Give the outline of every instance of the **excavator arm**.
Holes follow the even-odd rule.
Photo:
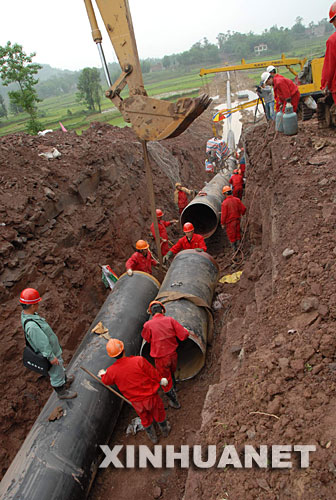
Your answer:
[[[146,141],[160,140],[178,136],[209,106],[211,100],[206,94],[194,99],[188,98],[181,98],[175,103],[148,97],[144,85],[128,0],[95,0],[99,10],[120,65],[122,71],[120,76],[112,85],[101,44],[102,38],[91,0],[84,0],[91,27],[93,40],[97,44],[105,74],[109,87],[105,94],[120,111],[125,121],[131,124],[139,138]],[[127,84],[129,91],[129,97],[122,99],[121,92]]]

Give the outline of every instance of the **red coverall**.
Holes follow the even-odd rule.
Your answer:
[[[152,274],[152,266],[158,266],[157,262],[153,259],[151,254],[149,250],[148,251],[146,256],[145,256],[141,253],[137,251],[133,253],[133,254],[127,261],[125,266],[127,271],[129,269],[141,271],[145,272],[149,274]]]
[[[233,196],[238,198],[241,199],[242,199],[243,191],[243,179],[242,175],[238,174],[233,174],[230,179],[229,182],[233,187]]]
[[[101,378],[102,382],[107,385],[111,385],[116,384],[122,393],[132,404],[136,412],[141,419],[141,422],[144,427],[149,427],[154,420],[159,423],[163,422],[166,418],[164,406],[162,401],[157,392],[160,386],[161,377],[158,372],[146,359],[141,356],[130,356],[117,359],[114,364],[109,367],[106,372]]]
[[[160,237],[161,245],[161,250],[162,256],[166,255],[169,250],[168,240],[168,236],[167,232],[166,227],[170,227],[171,223],[170,221],[158,220],[159,233]],[[152,223],[150,227],[151,232],[154,238],[155,238],[155,236],[154,223]],[[162,240],[166,240],[167,241],[162,241]]]
[[[276,96],[276,111],[278,112],[282,106],[282,111],[285,111],[286,99],[291,98],[291,103],[295,112],[297,111],[298,105],[300,98],[300,93],[297,86],[293,81],[278,74],[274,74],[273,80],[274,92]]]
[[[176,255],[178,253],[182,250],[200,248],[204,250],[204,251],[208,251],[203,237],[200,235],[194,233],[190,242],[185,235],[184,237],[183,237],[179,239],[177,243],[170,249],[171,252]]]
[[[188,197],[186,193],[181,190],[178,193],[178,203],[179,213],[181,214],[184,209],[188,204]]]
[[[162,389],[167,393],[172,387],[173,382],[172,377],[176,370],[177,364],[177,357],[176,348],[178,347],[178,343],[176,337],[182,341],[186,340],[190,333],[177,321],[174,318],[158,313],[150,320],[145,323],[142,332],[142,336],[146,342],[151,343],[150,356],[155,359],[155,366],[161,377],[164,377],[168,379],[168,385]]]
[[[329,38],[326,43],[326,50],[323,68],[322,71],[321,85],[321,89],[325,88],[327,85],[333,97],[334,103],[336,103],[336,33],[333,33]]]
[[[226,225],[226,231],[230,242],[233,243],[241,239],[240,230],[240,217],[245,214],[246,208],[239,198],[230,195],[222,202],[221,211],[221,224],[222,226]]]

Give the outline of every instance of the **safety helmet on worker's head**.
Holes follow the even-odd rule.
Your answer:
[[[156,214],[158,218],[163,216],[164,215],[161,209],[156,209]]]
[[[238,174],[239,172],[238,168],[237,170],[236,168],[234,171],[233,169],[233,174]]]
[[[270,73],[273,71],[274,71],[275,73],[276,69],[273,65],[271,65],[267,67],[266,71]]]
[[[329,21],[330,23],[333,22],[334,19],[336,15],[336,2],[333,2],[333,3],[330,8],[329,13]]]
[[[32,288],[26,288],[21,292],[19,301],[22,304],[30,305],[38,303],[41,299],[39,293],[36,289]]]
[[[161,312],[165,313],[166,311],[165,307],[161,302],[157,300],[152,300],[154,301],[151,301],[148,307],[147,313],[150,314],[156,314],[155,312],[155,308],[159,306],[160,306],[160,308]]]
[[[224,186],[222,190],[222,193],[225,194],[229,194],[233,191],[232,190],[230,186]]]
[[[271,73],[267,71],[265,72],[263,72],[261,76],[261,81],[264,85],[266,83],[268,79],[273,75],[269,74]]]
[[[189,232],[194,231],[194,227],[192,223],[188,222],[186,222],[183,227],[183,231],[186,233]]]
[[[149,245],[147,241],[143,240],[138,240],[136,243],[136,249],[139,250],[144,250],[149,248]]]
[[[122,341],[118,339],[112,338],[107,342],[106,347],[107,354],[111,357],[116,357],[123,352],[124,348],[124,345]]]
[[[181,186],[183,185],[179,182],[176,182],[175,185],[176,188],[180,186]]]

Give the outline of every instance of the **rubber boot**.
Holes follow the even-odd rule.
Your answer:
[[[171,428],[171,427],[168,421],[166,420],[162,421],[164,422],[158,423],[161,433],[163,437],[167,437],[169,435]]]
[[[158,439],[153,422],[149,427],[146,427],[144,428],[149,438],[153,444],[157,444],[158,440]]]
[[[58,398],[62,400],[68,399],[72,399],[77,397],[77,392],[70,392],[70,391],[66,389],[66,384],[61,385],[63,386],[57,387],[53,387],[53,388],[57,394]]]
[[[176,393],[173,387],[172,387],[170,391],[166,392],[166,394],[169,399],[169,405],[173,408],[177,409],[181,408],[181,407],[178,401]]]
[[[66,373],[65,376],[65,389],[68,389],[75,379],[75,376],[73,375],[69,375],[68,377]]]

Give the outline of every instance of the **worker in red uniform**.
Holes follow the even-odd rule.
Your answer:
[[[336,103],[336,33],[333,33],[328,39],[326,43],[326,50],[324,62],[322,72],[321,85],[321,89],[326,89],[330,91],[332,95],[335,105]],[[330,8],[329,15],[329,22],[333,24],[336,28],[336,2],[333,2]]]
[[[158,394],[159,385],[165,387],[168,383],[167,379],[161,377],[156,369],[144,358],[140,356],[125,356],[124,345],[122,341],[113,338],[107,342],[106,347],[108,355],[117,360],[106,370],[100,370],[97,375],[101,377],[102,382],[107,385],[112,385],[116,384],[118,388],[127,399],[131,402],[143,425],[148,436],[153,443],[157,443],[158,441],[153,421],[157,422],[163,436],[167,437],[170,430],[170,426],[166,419],[166,415],[163,403]]]
[[[246,163],[244,149],[242,146],[239,157],[239,169],[241,170],[241,174],[243,178],[245,177]]]
[[[237,250],[241,238],[240,231],[240,217],[245,214],[246,208],[239,198],[232,196],[232,189],[228,186],[223,186],[223,193],[225,197],[221,207],[221,226],[223,229],[225,225],[228,238],[235,252]]]
[[[146,342],[150,343],[150,355],[155,361],[155,366],[160,376],[168,379],[168,385],[162,388],[169,399],[169,405],[176,409],[180,408],[175,389],[176,384],[174,375],[177,367],[177,354],[176,350],[178,346],[177,338],[182,341],[186,340],[189,336],[189,331],[183,327],[180,323],[173,318],[165,315],[165,307],[161,302],[154,300],[149,304],[148,312],[153,317],[143,325],[142,336]]]
[[[132,276],[134,270],[145,272],[152,275],[152,266],[156,266],[159,264],[157,260],[153,258],[149,249],[149,245],[147,241],[143,240],[138,240],[136,243],[136,251],[132,255],[127,261],[125,265],[128,276]]]
[[[239,169],[235,169],[229,181],[233,188],[233,196],[239,198],[240,200],[242,199],[243,191],[243,177],[241,174],[241,170]]]
[[[180,215],[184,209],[188,204],[189,203],[188,196],[193,194],[193,191],[185,187],[183,187],[181,183],[177,182],[175,185],[174,200],[175,204],[179,207],[178,208]]]
[[[194,227],[192,223],[186,222],[183,227],[183,229],[185,236],[179,239],[177,243],[172,247],[164,257],[163,262],[166,263],[172,255],[176,255],[178,253],[183,250],[190,249],[200,249],[200,251],[207,251],[207,248],[204,239],[201,235],[194,233]]]
[[[156,213],[158,221],[158,225],[160,238],[161,252],[163,257],[164,256],[166,255],[169,249],[168,240],[168,234],[166,228],[173,224],[175,224],[178,222],[177,220],[165,221],[162,218],[164,214],[161,209],[156,209]],[[150,227],[150,230],[155,240],[155,236],[154,223],[152,223]]]
[[[287,99],[290,99],[294,112],[298,111],[297,110],[300,98],[300,93],[297,85],[293,81],[278,74],[272,74],[266,71],[267,72],[262,73],[261,78],[262,83],[266,85],[272,85],[274,88],[274,92],[276,96],[276,109],[277,113],[281,107],[284,113]]]

